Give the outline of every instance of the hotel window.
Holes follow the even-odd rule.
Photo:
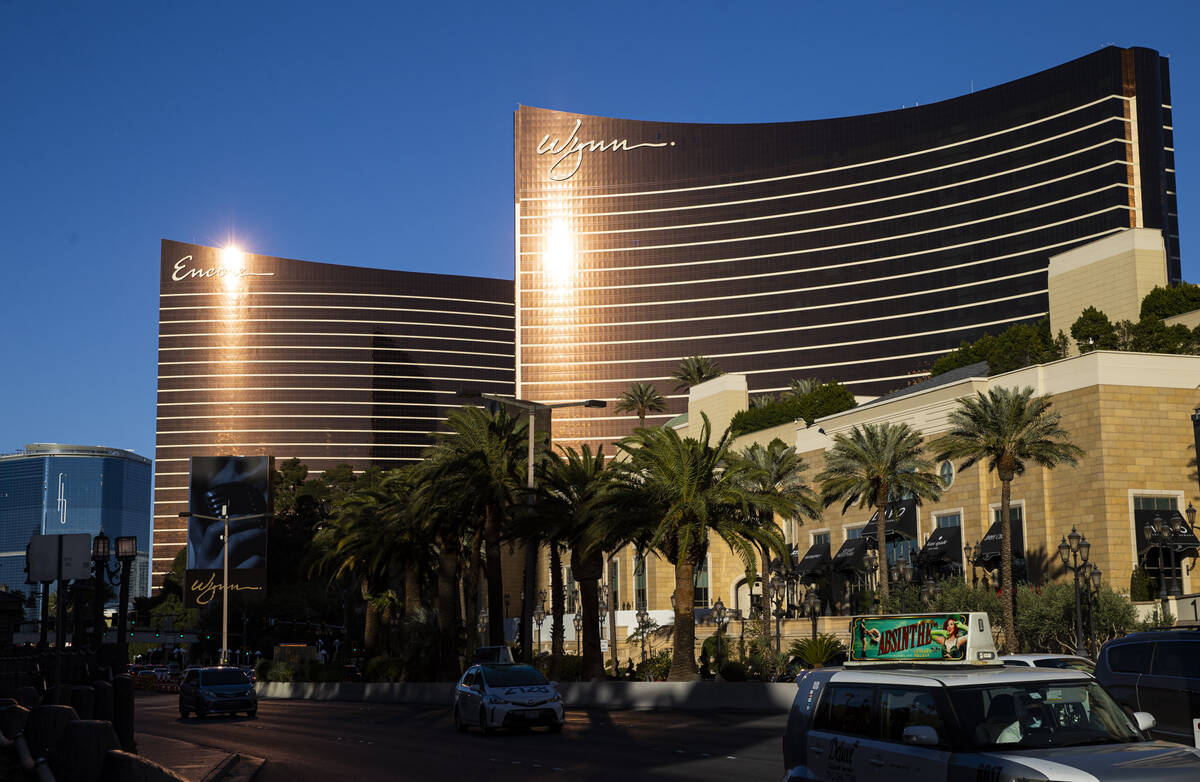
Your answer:
[[[863,531],[863,526],[846,528],[846,540],[852,540],[862,537]]]
[[[961,514],[956,512],[937,515],[935,517],[935,525],[937,528],[950,527],[961,527]]]
[[[645,607],[648,608],[647,601],[646,563],[644,555],[636,554],[634,561],[634,610]]]
[[[944,488],[949,489],[953,482],[955,475],[955,471],[952,463],[948,460],[944,460],[939,467],[939,474],[941,482]]]
[[[576,613],[576,602],[575,598],[577,586],[571,567],[565,567],[565,574],[566,608],[566,613]]]
[[[1011,504],[1009,509],[1010,513],[1010,523],[1023,524],[1023,505]],[[997,507],[992,509],[992,519],[993,523],[998,523],[1001,519],[1001,509]]]
[[[1178,509],[1177,497],[1173,496],[1137,496],[1133,496],[1134,510],[1149,510],[1172,511]]]
[[[708,565],[707,558],[697,566],[694,575],[694,595],[693,606],[696,608],[707,608],[709,600],[709,580]]]
[[[1178,497],[1169,495],[1147,496],[1134,495],[1133,500],[1135,532],[1137,544],[1137,558],[1152,583],[1155,595],[1161,584],[1171,596],[1182,594],[1184,590],[1183,558],[1179,556],[1163,555],[1166,549],[1152,544],[1145,528],[1158,516],[1165,522],[1178,513]]]
[[[830,544],[830,533],[827,531],[825,532],[812,533],[812,545],[825,544]]]

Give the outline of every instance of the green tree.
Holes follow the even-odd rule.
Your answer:
[[[807,392],[799,396],[790,393],[782,398],[741,411],[735,414],[730,424],[731,434],[737,436],[801,419],[810,427],[816,419],[852,408],[857,404],[852,393],[841,383],[835,382],[814,384]]]
[[[747,491],[738,462],[728,463],[729,436],[727,432],[712,444],[710,420],[704,415],[700,438],[683,438],[674,428],[642,429],[618,443],[627,458],[614,464],[615,478],[613,497],[624,512],[611,517],[617,538],[631,542],[642,542],[673,564],[675,571],[675,624],[670,681],[693,680],[698,676],[694,653],[695,625],[694,607],[695,569],[705,559],[710,533],[720,537],[742,561],[748,573],[754,572],[757,547],[764,544],[781,554],[787,549],[777,527],[757,525],[748,512],[753,506],[772,507],[774,499]]]
[[[470,504],[480,532],[484,567],[486,571],[488,614],[489,619],[488,644],[504,645],[503,591],[501,560],[501,544],[505,528],[519,499],[524,496],[526,460],[526,422],[512,417],[502,407],[495,412],[472,406],[452,411],[447,418],[448,432],[434,433],[435,443],[428,455],[430,467],[423,477],[434,485],[439,493],[450,493]],[[475,546],[471,553],[472,571],[476,570],[481,547]],[[469,611],[467,618],[469,627],[475,613]],[[468,606],[475,598],[468,593]]]
[[[687,390],[692,386],[711,380],[724,374],[712,359],[702,356],[690,356],[683,359],[676,370],[671,375],[672,379],[678,381],[675,390]]]
[[[787,393],[793,397],[802,398],[810,394],[822,385],[821,381],[815,378],[802,378],[791,380]]]
[[[877,509],[877,539],[880,550],[877,581],[880,599],[886,601],[888,594],[888,563],[886,555],[885,515],[888,502],[906,495],[912,495],[919,504],[923,498],[939,499],[943,487],[932,462],[924,456],[921,433],[904,424],[881,423],[856,426],[850,432],[835,434],[833,446],[827,451],[824,471],[816,477],[821,483],[822,498],[826,507],[838,502],[843,502],[842,513],[852,505]]]
[[[1118,340],[1115,328],[1107,316],[1096,308],[1088,306],[1071,326],[1071,336],[1075,341],[1080,354],[1095,350],[1115,350],[1118,346]]]
[[[639,428],[644,428],[647,414],[653,412],[662,412],[667,409],[666,400],[653,384],[640,382],[634,384],[618,398],[615,408],[618,413],[630,412],[635,413],[639,420]]]
[[[821,513],[821,500],[805,481],[803,475],[807,468],[799,453],[778,437],[765,446],[754,442],[730,460],[738,465],[744,489],[753,496],[772,499],[770,505],[761,502],[750,509],[751,520],[763,528],[772,527],[782,535],[775,522],[776,512],[787,522],[798,522],[803,517],[818,519]],[[762,560],[763,608],[766,613],[773,598],[768,576],[770,569],[770,549],[764,542],[758,547]]]
[[[985,334],[971,342],[963,341],[957,349],[940,357],[931,367],[931,375],[935,376],[980,362],[987,362],[990,374],[998,374],[1031,365],[1064,358],[1068,355],[1069,342],[1065,334],[1051,335],[1048,319],[1044,318],[1033,324],[1025,323],[1013,324],[997,335]]]
[[[1189,283],[1181,283],[1167,287],[1156,286],[1142,299],[1139,317],[1144,318],[1149,316],[1165,319],[1173,316],[1200,309],[1200,285]]]
[[[1075,466],[1084,452],[1070,441],[1069,433],[1060,426],[1061,414],[1052,410],[1049,396],[1035,396],[1032,388],[1021,389],[995,388],[974,397],[961,399],[949,417],[950,430],[930,445],[939,459],[961,459],[960,472],[983,460],[1001,482],[1000,516],[1002,533],[1001,552],[1001,576],[1005,597],[1003,602],[1005,643],[1011,647],[1017,639],[1013,615],[1012,534],[1010,519],[1011,484],[1015,477],[1024,474],[1028,461],[1050,470],[1061,464]]]

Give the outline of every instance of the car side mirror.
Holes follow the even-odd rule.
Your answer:
[[[1133,714],[1133,719],[1135,724],[1139,731],[1146,732],[1156,727],[1157,723],[1156,719],[1151,713],[1143,711],[1138,711]]]
[[[936,729],[930,726],[921,725],[905,727],[902,734],[902,743],[925,746],[936,746],[939,742],[939,737]]]

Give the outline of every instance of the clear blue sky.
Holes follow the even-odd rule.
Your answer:
[[[512,112],[519,103],[610,116],[693,122],[789,121],[864,113],[941,100],[1043,70],[1110,44],[1152,47],[1171,58],[1184,278],[1200,280],[1200,2],[959,3],[665,2],[308,3],[304,2],[47,2],[0,0],[0,301],[5,315],[0,392],[0,452],[44,441],[110,445],[153,456],[159,242],[163,237],[218,246],[232,239],[249,251],[316,261],[512,278]]]

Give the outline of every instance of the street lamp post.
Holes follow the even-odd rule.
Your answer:
[[[489,616],[486,608],[480,609],[477,627],[480,637],[481,645],[486,645],[486,636],[484,635],[487,631],[489,624]]]
[[[1099,596],[1102,579],[1102,570],[1097,566],[1092,566],[1090,574],[1090,579],[1084,586],[1086,590],[1088,599],[1088,617],[1089,629],[1088,648],[1090,659],[1097,659],[1099,643],[1095,628],[1095,614],[1099,608]]]
[[[531,617],[532,621],[537,623],[537,652],[540,656],[541,650],[541,638],[542,626],[546,616],[544,605],[546,595],[545,590],[540,590],[538,595],[539,599],[537,604],[534,608]],[[532,655],[528,659],[532,662]]]
[[[646,633],[649,623],[649,613],[646,609],[644,604],[641,604],[635,614],[638,625],[638,633],[640,637],[641,647],[641,659],[644,663],[646,659]]]
[[[717,626],[716,634],[717,644],[717,672],[719,675],[720,667],[720,662],[722,658],[722,635],[723,629],[728,620],[728,612],[726,607],[721,598],[719,596],[713,607],[713,616]]]
[[[1163,616],[1167,614],[1169,593],[1166,583],[1165,569],[1163,559],[1163,550],[1169,550],[1168,546],[1170,534],[1169,528],[1165,525],[1161,515],[1156,514],[1152,521],[1144,526],[1144,532],[1151,547],[1158,549],[1159,554],[1158,569],[1160,586],[1158,598],[1162,603]]]
[[[926,578],[924,585],[921,590],[921,596],[927,603],[932,604],[941,592],[940,586],[935,583],[932,578]]]
[[[461,398],[478,398],[526,411],[528,420],[527,433],[527,482],[526,487],[529,491],[529,502],[533,502],[535,483],[535,441],[536,415],[537,411],[571,407],[604,408],[608,404],[603,400],[591,399],[549,404],[485,393],[471,389],[458,389],[455,395]],[[524,584],[522,597],[521,640],[523,657],[529,660],[532,611],[530,604],[534,595],[538,547],[527,545],[524,567]],[[538,645],[540,650],[540,627]]]
[[[210,521],[223,523],[222,553],[223,557],[222,608],[222,633],[220,659],[220,665],[228,665],[228,608],[229,586],[229,527],[231,521],[240,521],[261,518],[266,518],[268,514],[243,514],[232,516],[228,515],[228,505],[222,505],[220,515],[215,517],[201,514],[195,514],[185,511],[178,514],[182,518],[195,518]]]
[[[784,599],[782,592],[785,582],[779,574],[774,574],[771,579],[772,595],[772,601],[774,605],[776,652],[781,653],[781,620],[785,612],[782,607]]]
[[[581,655],[581,632],[583,625],[583,621],[581,613],[577,610],[574,616],[573,623],[575,631],[576,641],[576,653]]]
[[[1084,536],[1078,533],[1073,526],[1070,534],[1063,537],[1058,547],[1058,551],[1064,567],[1073,572],[1075,593],[1076,633],[1076,655],[1085,656],[1086,652],[1083,633],[1081,607],[1081,579],[1090,580],[1091,566],[1088,562],[1091,545]]]
[[[872,590],[871,602],[874,605],[877,600],[875,592],[879,561],[879,554],[873,549],[869,549],[865,552],[863,562],[866,569],[866,580],[867,588]],[[882,604],[879,609],[882,610]]]
[[[817,623],[821,608],[821,600],[814,587],[807,590],[804,599],[805,610],[811,621],[811,636],[814,641],[817,636]]]

